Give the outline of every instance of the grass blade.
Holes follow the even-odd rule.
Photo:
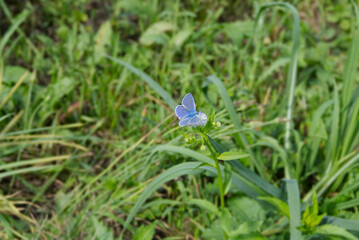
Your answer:
[[[255,143],[254,146],[264,146],[269,147],[278,152],[284,163],[285,173],[285,178],[290,179],[293,175],[293,173],[291,165],[289,161],[288,160],[288,155],[284,148],[280,146],[280,145],[277,140],[273,138],[268,136],[264,136]]]
[[[113,61],[120,64],[133,73],[139,77],[144,81],[154,90],[161,96],[172,109],[175,109],[178,104],[159,84],[148,75],[142,71],[135,67],[119,59],[109,56],[106,57]]]
[[[49,165],[47,166],[41,166],[25,168],[12,171],[8,171],[3,173],[0,173],[0,179],[6,177],[10,176],[24,173],[40,171],[46,169],[48,169],[54,167],[54,166]]]
[[[339,102],[339,98],[336,84],[334,81],[334,106],[332,115],[331,132],[329,137],[329,141],[327,143],[327,147],[326,151],[327,151],[325,162],[325,167],[327,168],[327,172],[328,174],[330,170],[336,155],[336,151],[338,151],[339,147],[337,143],[338,143],[339,133],[339,127],[338,129],[339,123],[340,109]]]
[[[339,203],[336,205],[336,209],[340,210],[345,209],[351,208],[359,205],[359,199],[353,199],[351,200]]]
[[[21,167],[21,166],[33,164],[32,165],[38,164],[42,164],[47,163],[53,161],[57,161],[69,159],[72,156],[70,155],[61,155],[63,156],[58,156],[42,158],[29,160],[22,160],[15,162],[0,165],[0,170],[5,170],[17,167]]]
[[[294,6],[289,3],[283,2],[275,2],[262,5],[257,14],[256,18],[256,22],[257,22],[261,14],[267,9],[271,7],[277,7],[275,6],[283,7],[287,9],[292,13],[293,19],[293,27],[292,34],[293,44],[290,59],[289,69],[287,78],[286,93],[286,98],[288,98],[287,111],[286,116],[288,120],[286,123],[285,132],[285,147],[288,151],[290,147],[290,126],[292,118],[292,108],[294,97],[294,90],[296,82],[297,68],[298,57],[298,53],[300,41],[300,24],[299,15],[297,10]]]
[[[301,240],[301,232],[296,228],[301,226],[301,212],[300,197],[298,184],[296,180],[292,179],[290,180],[285,180],[286,188],[287,189],[288,203],[290,211],[290,239],[293,240]]]
[[[358,160],[359,162],[359,153],[349,160],[341,167],[331,176],[330,175],[329,179],[325,181],[325,183],[318,193],[318,197],[322,195],[332,184],[335,180],[339,178],[342,174],[345,174]]]
[[[357,65],[359,58],[359,44],[358,46],[359,38],[359,11],[357,6],[355,2],[351,1],[353,6],[356,17],[356,24],[357,24],[351,43],[348,54],[348,59],[345,66],[344,75],[344,80],[342,94],[342,101],[344,109],[350,102],[351,97],[353,92],[355,80],[355,77],[357,73]],[[343,116],[343,121],[346,115],[346,111],[344,111]],[[344,123],[345,121],[341,122]]]
[[[275,197],[279,198],[281,197],[281,193],[280,189],[277,188],[246,167],[239,161],[237,160],[232,160],[234,161],[229,161],[229,162],[234,169],[238,172],[238,174],[242,176],[250,182],[260,188],[265,192]],[[215,148],[218,153],[222,153],[225,151],[223,147],[218,143],[216,141],[209,137],[209,139],[211,143]]]
[[[325,216],[323,219],[323,224],[331,224],[344,228],[348,230],[357,231],[359,231],[359,220],[348,220],[336,217],[330,216]]]
[[[233,104],[223,83],[222,82],[218,77],[214,76],[209,76],[207,79],[215,84],[224,102],[225,106],[232,121],[237,128],[240,129],[242,128],[242,124],[240,122]],[[239,136],[240,140],[249,154],[251,161],[253,162],[257,169],[259,173],[263,174],[266,172],[262,163],[256,159],[252,150],[250,149],[248,140],[244,133],[237,133]]]
[[[150,196],[160,187],[165,183],[178,177],[183,175],[190,174],[195,174],[200,172],[200,170],[192,170],[194,169],[200,165],[202,163],[194,162],[187,162],[189,163],[184,163],[176,165],[172,167],[166,171],[157,176],[146,188],[134,206],[131,210],[130,214],[129,214],[123,227],[122,234],[133,219],[141,207]]]
[[[2,55],[2,52],[6,44],[9,40],[11,36],[17,29],[20,24],[26,19],[30,12],[28,10],[24,10],[17,16],[15,21],[14,21],[12,25],[2,38],[2,39],[0,42],[0,55]]]
[[[4,106],[9,99],[10,99],[17,89],[22,83],[26,78],[28,74],[28,71],[26,71],[20,78],[15,85],[11,90],[5,97],[0,104],[0,109]]]
[[[208,210],[208,211],[213,213],[217,215],[217,216],[221,216],[221,212],[219,210],[217,206],[207,200],[203,199],[190,199],[188,202],[188,204],[192,204],[197,206],[203,209]]]
[[[195,159],[203,163],[208,163],[206,164],[214,165],[214,160],[204,155],[192,150],[187,148],[169,145],[160,145],[153,150],[153,152],[161,152],[163,151],[169,153],[171,153],[169,152],[181,154]],[[250,182],[246,179],[234,171],[232,174],[232,183],[241,191],[247,195],[253,198],[255,198],[260,195],[262,195],[261,191],[255,187],[260,187],[255,184]],[[200,168],[205,169],[214,173],[215,174],[217,174],[217,172],[214,168],[203,166]],[[221,164],[220,166],[222,170],[222,172],[224,168]]]

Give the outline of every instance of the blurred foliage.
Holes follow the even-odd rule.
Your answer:
[[[141,194],[155,177],[174,165],[197,158],[167,152],[155,154],[153,150],[161,144],[178,145],[185,144],[181,131],[171,109],[159,93],[127,68],[109,59],[107,55],[121,59],[147,74],[178,102],[190,91],[195,97],[198,109],[208,114],[215,111],[214,121],[222,123],[219,128],[211,130],[211,136],[227,149],[223,157],[232,158],[247,154],[237,133],[244,134],[261,170],[248,158],[240,159],[240,163],[277,188],[281,189],[285,159],[293,165],[294,178],[298,181],[302,201],[309,203],[313,198],[312,207],[303,210],[301,230],[311,239],[357,239],[359,233],[322,221],[322,214],[358,221],[358,151],[359,145],[358,72],[355,52],[358,44],[350,42],[355,39],[355,13],[349,0],[321,1],[314,0],[290,1],[299,13],[301,34],[298,55],[298,71],[291,134],[292,149],[288,153],[284,148],[284,126],[286,119],[281,115],[292,44],[292,14],[281,8],[273,8],[265,12],[254,32],[255,17],[261,5],[273,1],[195,0],[176,1],[140,0],[62,0],[0,1],[0,239],[118,239],[122,232],[124,239],[222,239],[225,234],[231,239],[289,239],[287,199],[270,198],[260,188],[261,198],[249,198],[231,180],[237,173],[235,168],[226,164],[226,210],[221,216],[218,212],[219,199],[216,179],[211,171],[178,177],[161,186],[150,196],[126,231],[122,231],[126,218]],[[222,94],[206,77],[213,74],[221,79],[242,125],[240,129],[234,126]],[[207,157],[208,149],[201,151],[199,142],[193,149]],[[352,62],[354,67],[348,70],[348,62]]]

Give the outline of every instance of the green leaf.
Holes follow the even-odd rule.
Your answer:
[[[58,101],[63,97],[71,93],[78,83],[78,82],[73,79],[69,77],[59,78],[55,83],[50,85],[48,89],[49,89],[49,94],[51,97],[51,101],[54,103]]]
[[[277,198],[273,197],[258,197],[259,200],[262,200],[267,202],[271,204],[277,208],[282,214],[289,218],[290,218],[290,212],[288,204],[281,200]]]
[[[228,160],[232,160],[244,158],[248,157],[249,155],[244,153],[240,151],[236,152],[225,152],[221,154],[217,157],[218,159],[226,161]]]
[[[288,202],[290,213],[290,239],[293,240],[301,240],[301,232],[296,228],[300,227],[301,223],[301,212],[300,197],[298,184],[296,180],[295,179],[291,179],[289,180],[285,180],[287,193],[288,197]]]
[[[286,151],[278,142],[278,140],[268,136],[265,136],[260,139],[253,145],[258,146],[264,146],[272,148],[272,149],[277,151],[283,161],[285,168],[285,174],[286,178],[291,178],[292,174],[291,166],[288,161],[288,156]]]
[[[266,212],[258,201],[247,197],[243,197],[237,198],[238,197],[234,198],[230,198],[227,202],[228,208],[229,208],[232,215],[241,222],[248,222],[253,223],[258,222],[262,223],[266,218]]]
[[[320,226],[319,227],[315,229],[315,233],[322,234],[322,235],[335,236],[343,237],[347,239],[354,240],[358,240],[355,236],[350,233],[343,228],[338,226],[327,224]]]
[[[191,205],[195,205],[206,210],[215,214],[219,217],[221,216],[221,213],[217,207],[212,203],[207,200],[203,199],[190,199],[187,203]]]
[[[183,44],[189,37],[192,34],[193,30],[191,29],[185,29],[180,31],[171,38],[173,39],[171,39],[173,43],[176,47],[181,47]]]
[[[239,234],[230,238],[232,240],[264,240],[269,239],[263,236],[259,233],[255,232],[250,232],[252,233],[243,234]]]
[[[237,44],[241,44],[241,41],[244,35],[250,35],[254,32],[253,31],[254,22],[250,20],[245,21],[241,20],[242,21],[238,21],[226,23],[223,24],[225,34],[235,43]]]
[[[323,218],[323,222],[329,224],[335,225],[343,228],[348,230],[359,231],[359,220],[349,220],[337,217],[330,216],[326,216]]]
[[[141,44],[148,46],[149,46],[155,43],[166,43],[161,40],[162,38],[163,40],[162,34],[168,31],[171,31],[175,29],[176,27],[173,23],[167,22],[157,22],[152,25],[141,35],[140,40],[139,40]]]
[[[165,183],[178,177],[183,175],[190,174],[197,174],[201,171],[194,171],[194,170],[197,166],[201,164],[202,163],[194,162],[190,162],[188,163],[184,163],[176,165],[164,172],[159,175],[149,184],[135,204],[127,218],[125,223],[123,227],[123,233],[127,227],[139,210],[146,200],[160,187]]]
[[[142,226],[138,228],[133,236],[132,240],[152,240],[155,233],[155,229],[156,225],[157,224],[153,223],[146,226]]]
[[[95,239],[101,240],[104,239],[113,240],[113,232],[111,228],[109,228],[95,217],[96,216],[92,216],[91,218],[94,226],[95,226]]]
[[[231,165],[228,163],[224,163],[224,180],[223,184],[224,190],[224,194],[227,194],[231,186],[232,180],[232,172]]]
[[[170,145],[160,145],[154,149],[153,152],[160,152],[164,151],[170,153],[176,153],[184,155],[188,157],[193,158],[201,162],[211,164],[209,165],[214,165],[214,160],[210,158],[205,155],[192,150],[187,148]],[[234,185],[241,191],[247,195],[251,197],[255,198],[259,195],[259,191],[246,180],[241,176],[235,172],[233,172],[232,175],[232,184]],[[217,175],[217,172],[214,167],[203,166],[200,168],[208,170],[212,172]],[[223,169],[223,165],[220,165],[222,170]],[[246,170],[250,171],[249,169]]]
[[[344,202],[339,203],[336,205],[336,209],[340,210],[345,209],[351,208],[353,207],[357,207],[359,204],[359,200],[357,197],[356,199],[352,199]]]
[[[21,23],[24,22],[30,13],[27,9],[25,10],[23,10],[16,18],[11,26],[7,31],[2,37],[0,43],[0,56],[4,55],[3,54],[3,52],[2,52],[5,46],[14,32],[16,31]]]
[[[353,6],[356,17],[356,27],[354,31],[350,47],[348,53],[348,58],[345,65],[344,78],[343,86],[342,91],[342,102],[344,109],[342,116],[342,124],[345,124],[346,121],[344,121],[347,116],[348,109],[346,108],[349,103],[353,93],[357,72],[357,66],[359,59],[359,48],[358,44],[359,40],[359,11],[357,6],[355,2],[351,1]]]
[[[319,212],[318,207],[317,196],[315,190],[312,197],[313,199],[312,205],[311,207],[307,207],[303,214],[302,223],[300,228],[303,232],[307,232],[311,234],[314,230],[315,227],[321,222],[325,215],[326,214],[318,215]]]
[[[42,170],[45,170],[50,169],[55,167],[51,165],[46,165],[48,166],[38,166],[23,168],[20,169],[2,172],[0,174],[0,179],[2,179],[2,178],[14,175],[22,174],[24,173],[26,174],[32,172],[38,172]]]
[[[216,166],[206,163],[201,163],[201,164],[197,166],[194,170],[195,170],[203,166],[215,167]]]
[[[231,160],[233,161],[229,161],[229,162],[239,175],[240,175],[246,179],[253,184],[260,188],[265,192],[269,194],[278,198],[282,197],[281,196],[280,190],[252,171],[243,165],[243,164],[236,160]],[[210,142],[218,153],[222,153],[226,150],[221,145],[214,140],[208,136],[208,138]]]
[[[224,102],[225,107],[226,107],[231,120],[237,129],[241,130],[242,129],[242,125],[238,116],[236,112],[236,110],[230,97],[223,83],[218,77],[214,76],[211,76],[207,77],[208,81],[213,82],[216,86]],[[260,174],[265,174],[266,172],[264,168],[262,163],[256,159],[253,152],[249,147],[249,143],[247,138],[245,134],[241,133],[238,133],[241,142],[244,146],[248,152],[251,160],[253,162],[257,169]]]
[[[14,66],[8,65],[4,67],[3,83],[9,85],[16,84],[16,83],[27,71],[28,70],[20,66]],[[23,81],[25,83],[29,81],[31,77],[29,74]]]
[[[111,22],[108,20],[101,25],[95,37],[95,50],[94,54],[95,59],[95,63],[98,63],[106,54],[106,46],[110,45],[111,43],[112,30],[111,26]]]

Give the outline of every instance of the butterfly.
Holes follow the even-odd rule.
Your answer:
[[[181,127],[186,126],[191,126],[193,127],[202,126],[206,124],[208,120],[207,116],[205,113],[196,111],[196,105],[193,97],[191,93],[187,93],[189,94],[185,95],[182,101],[182,105],[178,105],[175,110],[176,115],[180,120],[179,124]]]

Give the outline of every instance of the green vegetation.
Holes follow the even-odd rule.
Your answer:
[[[358,1],[340,0],[336,1],[296,0],[290,2],[214,0],[159,1],[155,0],[66,0],[8,1],[0,0],[0,239],[133,239],[137,240],[164,239],[359,239],[359,233],[359,18]],[[207,113],[210,120],[204,128],[179,127],[173,110],[187,93],[193,93],[199,110]]]

